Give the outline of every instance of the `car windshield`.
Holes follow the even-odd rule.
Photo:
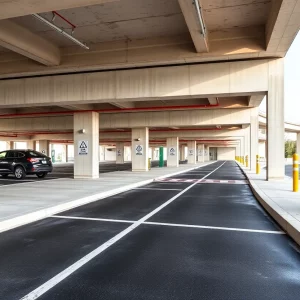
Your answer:
[[[31,157],[47,157],[45,155],[39,152],[31,150],[32,151],[28,151],[28,156]]]

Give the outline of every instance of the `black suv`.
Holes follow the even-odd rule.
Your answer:
[[[51,158],[46,156],[39,152],[29,149],[24,150],[9,150],[0,152],[0,174],[2,177],[6,177],[10,174],[14,174],[17,179],[21,179],[25,178],[27,174],[36,174],[40,178],[44,178],[50,171],[51,173],[53,168],[52,165]]]

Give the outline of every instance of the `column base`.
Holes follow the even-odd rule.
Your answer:
[[[74,179],[99,179],[99,174],[97,175],[74,175]]]
[[[150,170],[140,169],[132,169],[132,172],[147,172]]]

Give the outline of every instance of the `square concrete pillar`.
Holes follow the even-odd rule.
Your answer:
[[[177,137],[170,137],[172,138],[167,138],[167,166],[170,167],[178,167],[179,165],[179,138]]]
[[[28,140],[30,141],[27,141],[27,148],[29,149],[36,150],[36,141],[32,140]]]
[[[85,113],[75,113],[74,116],[74,178],[99,178],[99,114],[96,112],[87,112]]]
[[[116,145],[116,164],[124,164],[124,159],[125,161],[124,154],[125,154],[124,151],[124,143],[122,142],[117,142]]]
[[[145,128],[136,128],[132,129],[132,171],[148,171],[148,162],[149,140],[149,131],[148,127],[143,127]]]
[[[15,142],[13,141],[7,141],[6,144],[6,150],[13,150],[15,147]]]
[[[156,148],[152,147],[151,151],[152,151],[151,159],[154,160],[156,160],[157,159],[156,154]]]
[[[253,108],[251,109],[250,130],[250,169],[253,171],[257,170],[256,169],[256,155],[260,154],[257,152],[259,151],[258,147],[259,139],[258,141],[259,126],[258,115],[259,113],[258,108]]]
[[[269,62],[269,86],[267,98],[267,180],[276,179],[284,179],[285,173],[284,143],[284,58],[280,59],[274,59]]]
[[[245,147],[245,156],[248,156],[248,160],[250,160],[250,127],[249,125],[245,126],[247,125],[243,126],[244,130]]]
[[[296,148],[296,153],[300,154],[300,133],[297,133],[297,137]]]
[[[204,155],[205,149],[204,144],[198,144],[197,147],[198,162],[204,162]]]
[[[39,152],[40,152],[47,156],[50,156],[50,142],[47,140],[40,140],[39,143]]]
[[[204,161],[206,162],[210,161],[209,148],[209,146],[204,146]]]
[[[196,145],[196,141],[189,141],[188,144],[188,164],[196,164],[197,152]]]
[[[180,148],[180,161],[185,161],[186,158],[185,153],[186,146],[185,145],[181,145]]]

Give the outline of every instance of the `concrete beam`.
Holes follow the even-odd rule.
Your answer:
[[[56,66],[60,64],[60,52],[59,48],[53,45],[53,44],[37,35],[31,32],[27,29],[9,20],[0,20],[0,45],[11,50],[27,57],[31,59],[39,62],[47,66]]]
[[[257,95],[256,94],[254,95],[249,96],[249,106],[252,107],[256,107],[260,106],[260,105],[262,101],[266,95],[265,94]]]
[[[209,50],[207,35],[205,36],[201,33],[201,29],[198,17],[196,13],[196,8],[194,3],[193,5],[193,1],[187,0],[178,0],[188,28],[197,52],[199,53],[204,52],[208,52]],[[202,5],[201,4],[200,0],[196,0],[194,1],[198,1],[199,5],[200,6]]]
[[[299,22],[300,14],[300,0],[277,0],[272,2],[271,10],[269,16],[266,26],[266,48],[267,52],[274,53],[279,52],[286,53],[299,30],[300,26]]]
[[[41,1],[31,0],[7,0],[5,1],[1,1],[0,19],[5,19],[37,13],[46,12],[57,10],[67,9],[86,6],[101,4],[108,2],[120,1],[118,0],[63,0],[65,1],[57,0],[45,0]]]
[[[253,60],[249,61],[242,61],[218,63],[198,64],[192,65],[125,70],[65,75],[60,75],[0,81],[0,107],[9,107],[53,105],[60,105],[96,103],[102,103],[138,101],[219,97],[246,95],[254,93],[263,93],[268,90],[269,60]]]
[[[59,105],[59,107],[60,107],[71,110],[93,110],[94,107],[93,104],[72,104],[68,105]]]
[[[132,102],[111,102],[110,104],[115,106],[119,108],[134,108],[135,106],[136,105]]]
[[[192,40],[188,35],[184,35],[168,37],[158,37],[141,40],[107,42],[95,44],[91,46],[91,53],[76,46],[62,48],[62,60],[59,67],[42,68],[16,54],[8,53],[0,54],[0,78],[17,77],[42,74],[45,75],[61,73],[86,71],[91,70],[106,70],[154,66],[158,66],[174,64],[182,64],[198,62],[235,60],[235,59],[258,58],[261,54],[265,57],[277,57],[276,53],[272,53],[268,55],[265,51],[265,44],[264,37],[244,37],[237,32],[222,39],[223,31],[218,34],[212,32],[210,36],[215,36],[215,40],[210,41],[210,52],[196,53]],[[263,32],[265,28],[261,28],[259,32]],[[282,57],[281,53],[278,57]]]
[[[211,105],[216,105],[218,102],[217,97],[208,97],[208,100]]]

